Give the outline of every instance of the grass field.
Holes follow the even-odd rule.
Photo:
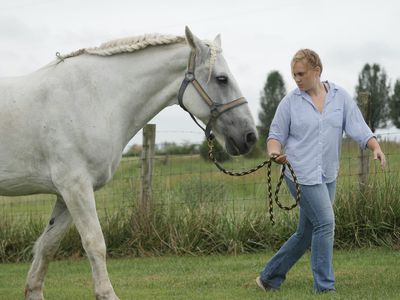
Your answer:
[[[286,281],[279,292],[267,295],[255,286],[255,278],[273,252],[267,252],[234,256],[202,256],[196,257],[180,256],[117,259],[109,259],[108,264],[109,273],[115,289],[121,299],[183,299],[203,300],[230,299],[297,299],[400,299],[400,251],[377,249],[362,249],[354,251],[335,251],[334,260],[337,294],[315,295],[312,290],[312,279],[309,252],[298,262],[289,273]],[[70,260],[52,262],[47,276],[44,295],[47,300],[55,299],[59,300],[68,299],[81,300],[94,299],[89,265],[86,259]],[[10,300],[23,298],[25,277],[30,265],[27,262],[17,264],[1,264],[0,269],[0,299]]]

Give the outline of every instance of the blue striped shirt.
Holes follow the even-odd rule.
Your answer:
[[[299,184],[311,185],[331,182],[335,180],[338,173],[343,132],[357,142],[361,148],[365,148],[369,139],[374,136],[370,129],[365,122],[361,113],[356,103],[344,89],[334,84],[329,82],[330,88],[325,99],[323,112],[320,113],[306,92],[301,91],[297,88],[284,97],[278,107],[271,125],[268,139],[278,140],[283,146],[288,160],[291,164],[298,178]],[[286,169],[285,174],[291,179],[290,172]]]

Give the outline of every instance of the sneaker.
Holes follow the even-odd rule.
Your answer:
[[[334,289],[325,289],[327,290],[323,290],[317,293],[325,294],[326,293],[336,293],[336,290]]]
[[[256,283],[258,287],[262,289],[263,291],[268,292],[274,292],[278,290],[278,289],[270,287],[269,285],[261,280],[260,276],[259,275],[256,279]]]

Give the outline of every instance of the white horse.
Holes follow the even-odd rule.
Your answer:
[[[165,107],[181,102],[182,107],[207,124],[208,135],[211,129],[230,154],[237,155],[247,153],[257,138],[253,119],[237,85],[221,53],[219,36],[212,42],[201,41],[186,28],[186,37],[153,35],[116,40],[94,48],[85,48],[66,55],[57,54],[56,60],[35,72],[26,76],[0,79],[0,195],[12,196],[44,193],[58,195],[49,223],[35,244],[33,262],[27,277],[25,292],[26,299],[36,300],[43,299],[44,278],[50,261],[70,224],[75,223],[91,265],[96,299],[118,299],[109,279],[106,267],[106,247],[96,210],[94,191],[105,185],[112,177],[120,161],[123,149],[131,138],[151,119]],[[179,92],[180,101],[176,100]]]

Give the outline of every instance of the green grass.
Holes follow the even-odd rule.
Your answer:
[[[335,251],[334,260],[337,293],[333,295],[315,295],[312,290],[312,278],[308,253],[295,265],[289,273],[286,281],[279,292],[267,295],[255,287],[255,277],[273,253],[269,251],[263,253],[232,256],[201,256],[197,257],[185,256],[181,257],[177,256],[139,258],[108,259],[108,268],[115,290],[121,299],[185,299],[201,300],[210,299],[297,299],[400,299],[400,252],[378,248],[352,251]],[[89,263],[84,259],[74,260],[54,261],[50,266],[46,281],[44,294],[47,300],[78,299],[86,300],[94,298]],[[2,264],[0,268],[0,299],[22,299],[26,274],[29,268],[29,263]]]

